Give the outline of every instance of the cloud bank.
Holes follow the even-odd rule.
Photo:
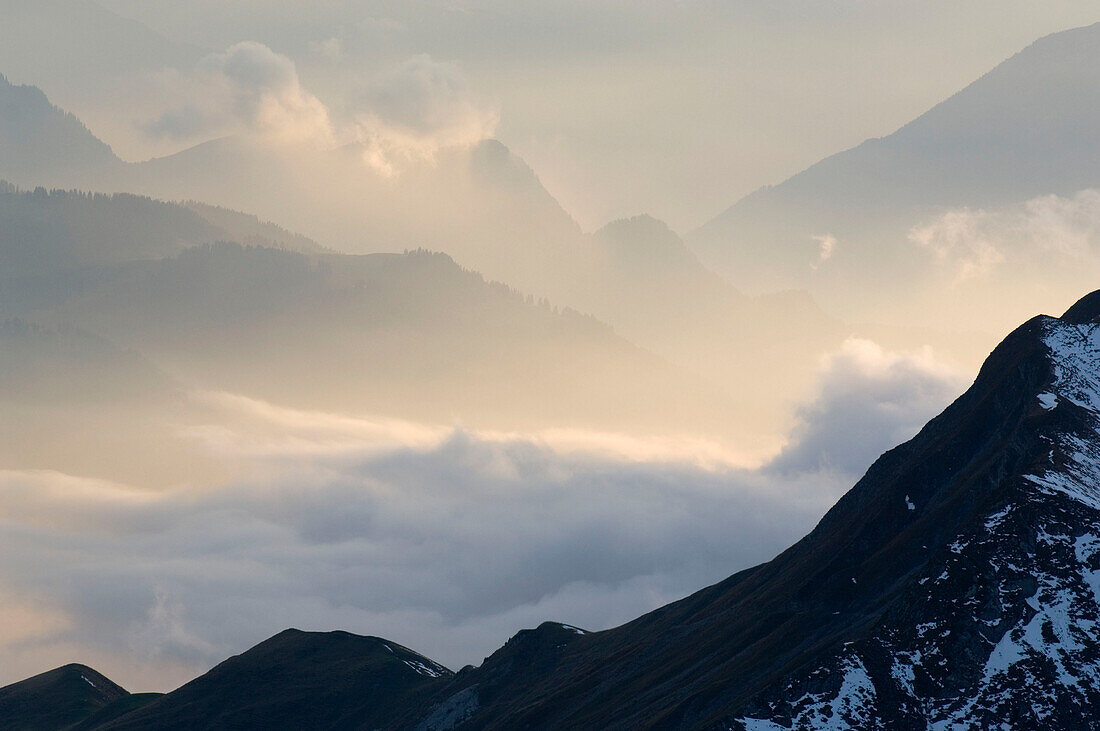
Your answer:
[[[880,452],[906,437],[961,389],[959,378],[924,353],[899,356],[870,342],[853,340],[822,364],[820,395],[804,408],[791,445],[773,463],[751,470],[717,458],[691,441],[653,443],[561,432],[509,435],[298,411],[225,394],[200,394],[200,399],[222,411],[217,423],[188,427],[187,434],[201,449],[252,462],[252,476],[226,485],[152,490],[53,472],[0,471],[0,548],[7,559],[0,566],[0,650],[6,658],[3,683],[73,660],[95,665],[131,689],[169,689],[283,628],[342,629],[390,637],[454,667],[478,662],[515,631],[550,618],[594,629],[610,627],[771,557],[804,533]]]
[[[968,385],[968,379],[937,360],[928,348],[912,353],[889,352],[872,341],[850,337],[839,351],[823,359],[818,378],[817,395],[812,402],[797,410],[798,422],[792,434],[790,444],[766,468],[781,473],[823,471],[837,471],[846,475],[859,475],[882,452],[913,437],[925,423],[939,412]]]

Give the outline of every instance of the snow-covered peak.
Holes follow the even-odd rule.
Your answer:
[[[1049,350],[1054,372],[1054,381],[1046,397],[1052,395],[1069,401],[1092,411],[1100,413],[1100,323],[1094,322],[1078,323],[1068,322],[1064,319],[1048,318],[1043,322],[1044,332],[1043,341]],[[1046,401],[1043,408],[1053,408],[1053,402]]]

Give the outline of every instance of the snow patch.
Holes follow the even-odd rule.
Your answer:
[[[877,700],[875,687],[860,657],[853,653],[841,659],[837,671],[844,673],[840,686],[835,695],[829,699],[825,693],[808,693],[793,703],[794,712],[791,726],[785,726],[768,719],[752,718],[738,719],[746,728],[755,731],[789,731],[793,729],[814,729],[820,731],[844,731],[854,728],[875,728],[879,719],[875,711]]]
[[[435,678],[442,677],[445,671],[439,666],[430,665],[415,659],[405,659],[403,662],[418,673],[425,676]]]

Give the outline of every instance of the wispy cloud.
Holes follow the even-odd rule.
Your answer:
[[[1031,264],[1080,266],[1084,261],[1096,266],[1100,228],[1100,191],[1088,189],[1069,197],[1050,195],[1038,197],[1017,205],[994,209],[975,209],[964,207],[943,212],[930,222],[910,229],[908,237],[913,244],[930,252],[938,263],[953,275],[956,282],[985,278],[999,270]]]
[[[341,119],[301,83],[294,61],[258,42],[237,43],[224,52],[206,55],[191,72],[166,71],[153,75],[174,103],[143,127],[149,135],[187,140],[204,139],[228,135],[241,135],[274,143],[326,147],[354,143],[362,148],[365,163],[387,176],[398,171],[402,163],[412,160],[431,160],[440,149],[472,145],[493,135],[500,117],[496,108],[476,95],[457,66],[419,54],[374,76]],[[311,45],[311,53],[334,62],[342,53],[342,40],[334,37]]]
[[[249,134],[280,143],[308,143],[326,146],[334,144],[334,131],[327,107],[302,86],[293,61],[262,44],[250,41],[235,44],[222,53],[208,54],[191,73],[165,72],[159,75],[162,83],[174,87],[182,103],[166,111],[145,127],[151,135],[181,138],[208,137],[232,134]]]

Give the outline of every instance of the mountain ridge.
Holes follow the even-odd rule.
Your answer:
[[[828,156],[777,184],[757,189],[684,237],[692,249],[709,265],[747,293],[794,287],[808,289],[821,304],[849,319],[888,308],[894,318],[917,317],[936,303],[920,300],[921,293],[949,277],[933,251],[910,240],[910,231],[954,210],[979,211],[1017,205],[1045,196],[1070,196],[1100,186],[1100,141],[1091,122],[1100,111],[1100,27],[1100,23],[1046,35],[1004,61],[962,89],[890,133]],[[1036,308],[1037,298],[998,327],[1007,327]],[[965,300],[950,300],[955,311],[965,307]],[[1071,292],[1091,285],[1073,280]],[[946,317],[946,312],[935,309],[933,318]]]

